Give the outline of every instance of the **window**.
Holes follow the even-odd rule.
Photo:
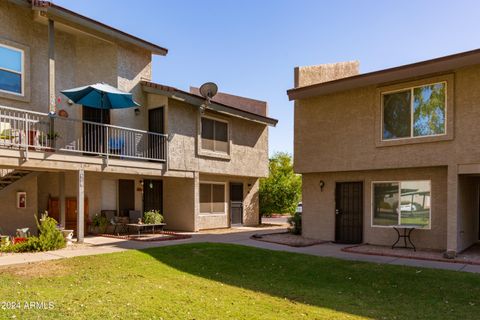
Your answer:
[[[24,54],[22,50],[3,45],[0,45],[0,91],[11,93],[19,95],[23,95],[23,73],[24,75],[23,64]]]
[[[444,135],[446,131],[445,123],[446,119],[446,82],[437,83],[416,87],[390,93],[384,93],[382,96],[382,113],[383,117],[382,130],[382,136],[383,140],[423,137],[427,136]]]
[[[414,226],[421,229],[430,229],[430,211],[431,199],[430,188],[431,184],[430,181],[403,181],[399,182],[373,182],[372,221],[372,226]]]
[[[201,183],[200,186],[200,213],[225,213],[225,185],[221,184]]]
[[[228,123],[223,121],[215,120],[210,118],[202,117],[201,120],[201,143],[202,149],[210,150],[216,152],[228,153]]]

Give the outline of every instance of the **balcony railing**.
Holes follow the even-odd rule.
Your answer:
[[[167,154],[167,136],[163,134],[117,126],[72,119],[10,107],[0,106],[0,148],[18,149],[23,150],[51,152],[72,153],[83,155],[95,155],[109,158],[156,161],[165,162]]]

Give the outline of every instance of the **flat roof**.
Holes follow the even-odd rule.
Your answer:
[[[308,98],[372,85],[376,85],[412,78],[450,71],[463,67],[480,64],[480,49],[473,50],[424,61],[419,62],[367,73],[311,85],[287,90],[287,94],[290,100],[294,100]]]
[[[197,106],[205,105],[205,98],[199,95],[182,90],[169,86],[148,81],[141,81],[142,88],[146,92],[163,95]],[[278,122],[278,120],[255,113],[244,110],[239,108],[215,101],[211,100],[207,107],[207,109],[252,121],[257,122],[275,127]]]
[[[156,54],[164,56],[168,53],[168,49],[132,35],[95,20],[72,11],[57,5],[50,1],[36,0],[9,0],[12,2],[20,5],[29,6],[33,9],[42,11],[46,13],[47,17],[53,20],[64,20],[73,24],[77,27],[93,30],[101,34],[103,34],[113,38],[118,39],[145,49],[149,50],[152,54]]]

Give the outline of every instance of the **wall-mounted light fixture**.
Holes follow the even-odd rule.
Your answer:
[[[325,182],[322,180],[321,179],[319,183],[320,189],[320,191],[323,192],[323,189],[325,185]]]
[[[141,115],[140,114],[140,109],[139,108],[135,108],[134,110],[135,116]]]

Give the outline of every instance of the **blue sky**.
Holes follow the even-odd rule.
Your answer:
[[[293,152],[293,102],[288,101],[285,91],[293,86],[293,68],[297,66],[312,65],[350,60],[359,60],[362,73],[447,55],[480,47],[480,1],[400,1],[284,0],[204,0],[200,1],[188,0],[165,1],[159,0],[84,0],[80,1],[58,0],[55,3],[170,49],[167,57],[155,57],[153,65],[153,81],[185,89],[191,85],[198,86],[207,81],[215,81],[221,91],[268,101],[270,109],[270,116],[279,119],[279,126],[270,130],[270,153],[277,151]]]

